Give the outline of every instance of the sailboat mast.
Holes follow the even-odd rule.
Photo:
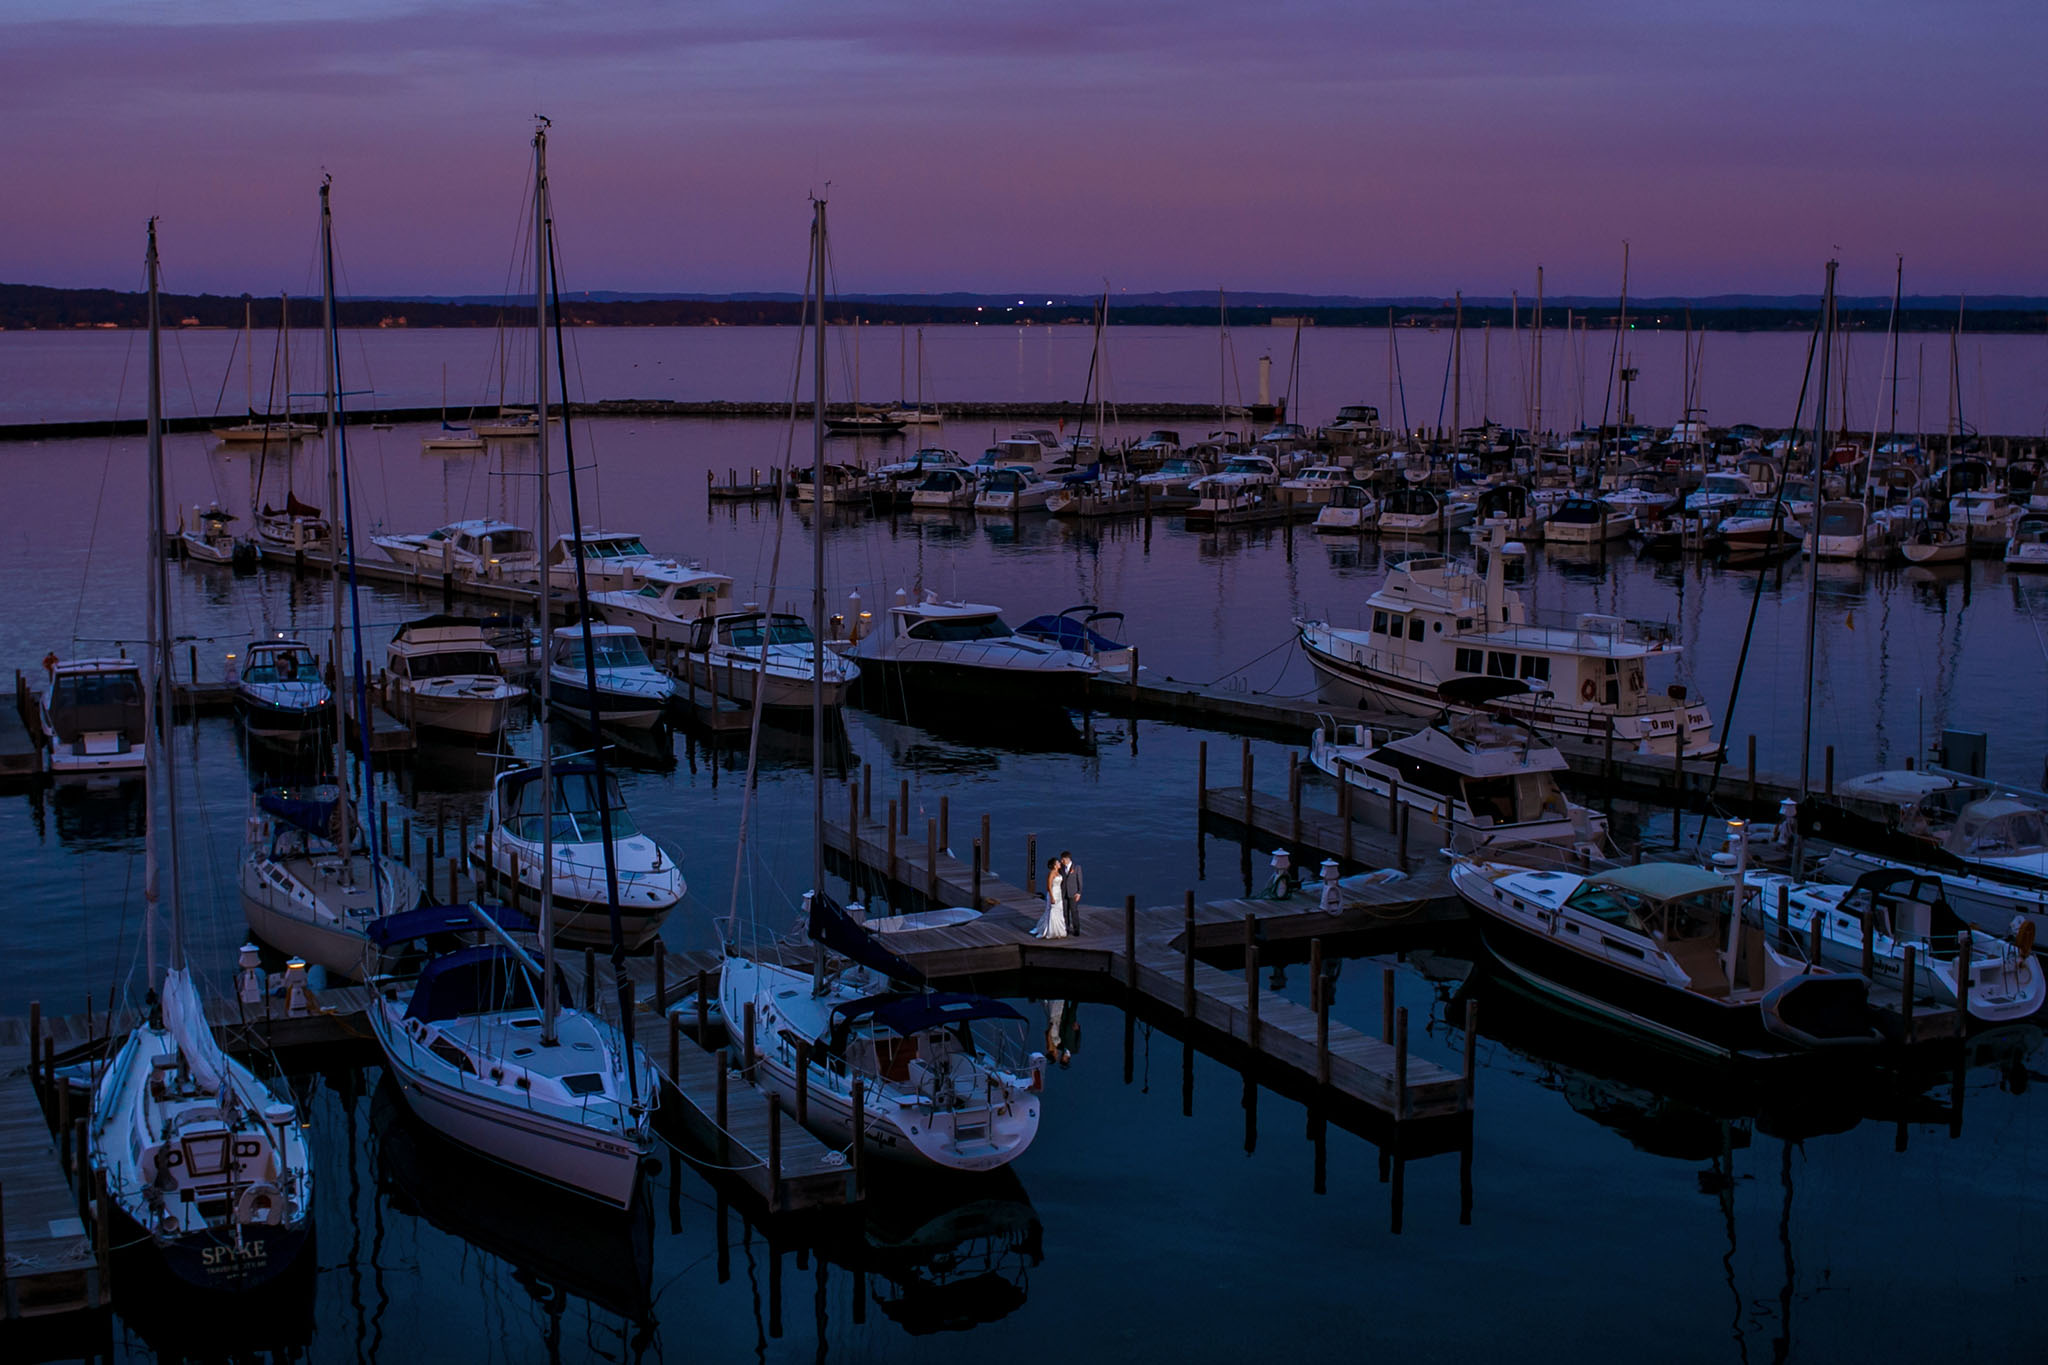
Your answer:
[[[289,424],[292,414],[292,374],[290,364],[289,337],[290,332],[289,317],[289,293],[281,293],[281,320],[280,324],[284,383],[282,387],[282,396],[284,404],[284,421]]]
[[[813,520],[813,591],[812,595],[813,679],[811,718],[813,810],[812,884],[814,900],[825,895],[824,822],[824,638],[825,612],[824,573],[825,505],[820,502]],[[816,290],[813,345],[813,470],[822,476],[825,435],[826,387],[825,309],[827,256],[826,239],[826,200],[814,201],[813,260],[812,267]],[[821,986],[825,947],[821,943],[814,948],[813,992]],[[859,332],[856,324],[856,375],[859,355]]]
[[[1899,347],[1900,340],[1897,317],[1902,301],[1903,254],[1896,256],[1894,297],[1892,307],[1891,344],[1891,374],[1889,412],[1886,434],[1895,438],[1898,415]]]
[[[1543,413],[1542,381],[1543,377],[1543,334],[1544,268],[1540,263],[1537,268],[1535,308],[1533,318],[1533,373],[1530,430],[1531,439],[1536,440],[1540,432]]]
[[[253,302],[245,297],[245,334],[244,338],[245,358],[245,388],[248,412],[253,413]]]
[[[1827,262],[1821,324],[1820,365],[1811,470],[1814,497],[1819,498],[1823,452],[1826,448],[1829,365],[1835,322],[1835,282],[1837,261]],[[1806,558],[1807,629],[1806,634],[1806,682],[1803,717],[1799,791],[1802,799],[1809,793],[1817,622],[1818,555],[1808,554]],[[1794,875],[1798,875],[1799,849],[1795,848]]]
[[[348,787],[347,726],[338,719],[344,707],[340,699],[347,682],[343,669],[343,614],[341,527],[343,515],[339,445],[340,440],[338,362],[338,345],[331,341],[335,334],[331,228],[330,187],[324,180],[320,190],[322,266],[322,330],[330,342],[325,349],[324,388],[325,410],[324,434],[328,464],[328,585],[332,612],[330,658],[337,712],[334,741],[334,767],[339,799],[336,803],[336,842],[340,855],[344,885],[354,885],[354,865],[351,823],[353,814]],[[289,374],[287,370],[287,421],[289,417]],[[358,722],[368,724],[366,714]]]
[[[556,1021],[561,1005],[556,984],[553,907],[554,803],[549,656],[552,652],[551,568],[543,558],[538,586],[538,614],[543,643],[541,665],[537,671],[543,843],[539,893],[539,927],[543,961],[543,1002],[542,1045],[556,1044]],[[538,461],[537,534],[544,545],[550,534],[550,461],[548,435],[548,369],[546,361],[546,290],[548,269],[546,143],[547,119],[538,120],[533,140],[536,173],[534,207],[536,386]],[[580,558],[581,545],[572,526],[570,551]]]
[[[1455,446],[1462,428],[1461,404],[1462,394],[1462,292],[1458,290],[1455,301],[1453,349],[1453,386],[1452,403],[1453,417],[1451,440]]]
[[[168,596],[162,529],[162,452],[161,337],[156,220],[148,221],[147,276],[148,364],[146,561],[152,568],[147,602],[148,668],[145,691],[145,918],[149,981],[156,982],[155,920],[161,894],[159,878],[159,843],[168,872],[171,908],[171,957],[173,969],[183,966],[177,849],[175,784],[169,763],[168,729],[174,720],[170,680]],[[155,797],[162,792],[168,838],[159,840]]]
[[[1228,430],[1227,322],[1227,303],[1224,289],[1219,285],[1219,413],[1218,428],[1220,432]]]

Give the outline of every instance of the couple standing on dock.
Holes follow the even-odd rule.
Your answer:
[[[1041,938],[1059,938],[1078,934],[1080,930],[1081,871],[1069,852],[1063,851],[1059,856],[1048,860],[1045,885],[1046,909],[1030,933]]]

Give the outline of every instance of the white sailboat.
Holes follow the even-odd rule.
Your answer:
[[[1021,1069],[1006,1068],[987,1046],[987,1024],[1020,1018],[1010,1006],[990,998],[926,991],[917,971],[877,944],[823,893],[824,605],[822,536],[813,536],[813,887],[801,905],[814,956],[809,974],[728,946],[719,982],[721,1008],[729,1022],[752,1016],[755,1028],[742,1042],[741,1075],[787,1104],[801,1081],[806,1093],[805,1122],[834,1145],[857,1142],[882,1157],[962,1170],[990,1170],[1011,1162],[1027,1148],[1039,1127],[1043,1058],[1035,1054]],[[815,200],[813,232],[815,302],[814,452],[823,448],[825,203]]]
[[[645,1055],[622,1030],[600,1017],[564,1004],[565,989],[553,957],[554,764],[547,732],[549,690],[546,670],[540,674],[541,732],[539,823],[542,833],[539,963],[508,933],[508,915],[470,906],[473,923],[497,941],[442,947],[459,921],[430,910],[380,923],[374,935],[387,950],[423,942],[432,954],[410,981],[379,979],[369,1021],[406,1101],[419,1117],[444,1135],[492,1159],[618,1207],[631,1204],[651,1142],[657,1080]],[[546,317],[551,238],[545,154],[546,120],[534,133],[538,406],[547,403]],[[539,522],[548,525],[550,469],[546,426],[539,431]],[[545,575],[540,583],[540,616],[548,619],[550,591]]]
[[[159,802],[170,837],[161,840],[169,887],[171,962],[145,1021],[134,1028],[95,1080],[86,1159],[114,1208],[158,1250],[173,1273],[194,1286],[228,1290],[252,1289],[283,1274],[295,1261],[310,1235],[314,1190],[310,1151],[296,1108],[222,1050],[212,1033],[185,959],[177,839],[177,802],[168,746],[153,721],[170,708],[169,596],[158,528],[163,476],[157,252],[153,218],[149,235],[149,512],[145,518],[151,566],[146,746],[145,918],[152,981],[158,896]]]

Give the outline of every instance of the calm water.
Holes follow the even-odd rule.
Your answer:
[[[1309,424],[1327,422],[1341,403],[1376,403],[1389,424],[1410,428],[1490,417],[1509,425],[1531,424],[1535,368],[1529,333],[1467,331],[1457,400],[1452,394],[1452,333],[1401,329],[1391,350],[1384,329],[1309,328],[1302,331],[1297,410]],[[771,401],[789,398],[798,344],[795,328],[574,328],[570,390],[580,398]],[[430,407],[442,402],[443,366],[452,409],[532,399],[530,334],[512,333],[508,362],[496,331],[477,329],[371,330],[343,334],[344,385],[365,392],[353,406]],[[1117,327],[1108,332],[1106,394],[1112,402],[1250,403],[1257,395],[1259,357],[1270,356],[1272,393],[1288,393],[1294,333],[1273,327],[1235,329],[1225,354],[1212,327]],[[143,415],[144,399],[141,332],[0,332],[0,423]],[[1079,400],[1092,350],[1090,329],[1078,326],[1023,328],[993,324],[925,328],[923,396],[939,402]],[[171,415],[237,413],[299,391],[298,407],[320,406],[320,333],[295,331],[287,382],[277,335],[258,332],[252,349],[235,332],[193,329],[168,334],[165,364],[166,411]],[[1803,333],[1714,333],[1694,359],[1699,406],[1718,424],[1790,425],[1809,341]],[[1978,430],[2014,436],[2048,433],[2048,336],[1965,335],[1957,357],[1962,417]],[[1619,415],[1618,397],[1607,397],[1614,336],[1567,339],[1553,328],[1542,348],[1541,426],[1556,430]],[[827,356],[833,396],[886,400],[918,393],[915,329],[861,328],[857,356],[851,328],[835,330]],[[1896,390],[1900,430],[1947,430],[1952,392],[1947,337],[1915,334],[1901,339]],[[1640,329],[1629,335],[1629,359],[1641,372],[1631,400],[1637,419],[1667,425],[1683,415],[1687,346],[1681,330]],[[1839,396],[1846,364],[1849,424],[1858,430],[1884,424],[1892,400],[1891,359],[1882,334],[1853,336],[1829,386]]]
[[[1897,1092],[1757,1099],[1572,1033],[1481,981],[1485,1019],[1468,1225],[1456,1153],[1409,1161],[1396,1197],[1372,1143],[1333,1126],[1319,1156],[1309,1113],[1142,1024],[1130,1030],[1116,1007],[1086,1003],[1075,1065],[1054,1075],[1043,1133],[1009,1179],[938,1193],[886,1192],[866,1218],[784,1243],[781,1262],[689,1165],[652,1183],[644,1223],[605,1224],[451,1160],[380,1097],[376,1069],[299,1076],[324,1172],[312,1302],[248,1324],[209,1322],[195,1354],[284,1346],[315,1360],[462,1358],[952,1359],[964,1348],[992,1360],[1356,1354],[1358,1341],[1435,1356],[1495,1351],[1509,1322],[1527,1355],[1582,1359],[1587,1345],[1711,1361],[2036,1353],[2031,1287],[2048,1200],[2030,1034],[1988,1050],[1956,1091],[1944,1077]],[[911,517],[831,523],[827,587],[874,605],[912,581],[1003,605],[1013,619],[1090,600],[1124,611],[1149,667],[1289,695],[1309,689],[1287,621],[1303,610],[1352,619],[1381,574],[1379,545],[1328,545],[1305,533],[1196,537],[1172,523],[1083,528]],[[844,750],[912,788],[916,819],[950,797],[956,845],[990,812],[998,871],[1019,877],[1027,834],[1078,853],[1097,898],[1241,894],[1240,849],[1193,832],[1197,731],[1128,721],[906,723],[850,712]],[[1904,758],[1945,722],[1989,732],[1994,772],[2031,781],[2048,746],[2047,590],[1980,563],[1944,576],[1824,570],[1816,732],[1845,773]],[[140,636],[140,441],[0,446],[13,516],[1,550],[0,664],[37,672],[41,656]],[[14,882],[0,1010],[76,1009],[138,979],[140,796],[118,789],[0,795],[0,850]],[[1796,765],[1806,601],[1802,577],[1552,557],[1537,559],[1528,591],[1538,604],[1678,620],[1689,647],[1671,678],[1703,690],[1720,721],[1749,604],[1762,594],[1736,735],[1754,732],[1767,765]],[[591,515],[734,575],[744,596],[782,602],[808,593],[811,526],[792,517],[776,574],[768,508],[707,509],[703,472],[770,461],[785,437],[772,423],[578,422],[578,461],[594,464]],[[678,947],[710,943],[709,919],[733,907],[780,926],[807,877],[808,755],[801,737],[769,736],[753,854],[734,877],[742,755],[674,736],[624,777],[635,816],[684,852],[692,893],[667,933]],[[210,718],[178,732],[190,950],[218,982],[244,932],[232,884],[249,784],[233,724]],[[531,521],[532,479],[518,458],[421,456],[418,429],[353,434],[360,522],[411,529],[487,512]],[[325,584],[179,565],[176,618],[209,672],[259,630],[325,631]],[[489,761],[443,746],[380,782],[423,825],[477,818]],[[1421,1052],[1455,1062],[1468,947],[1455,939],[1398,972]],[[172,441],[174,503],[250,497],[251,464],[190,437]],[[140,1359],[167,1342],[164,1309],[138,1297],[114,1326],[115,1355]],[[1377,963],[1346,970],[1338,1015],[1377,1029]],[[260,477],[325,503],[311,448]],[[374,658],[393,625],[422,607],[371,592]],[[1282,745],[1258,744],[1269,785],[1285,761]]]

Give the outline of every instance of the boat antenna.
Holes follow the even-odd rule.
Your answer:
[[[590,725],[595,738],[591,751],[605,877],[612,963],[625,1054],[630,1102],[639,1104],[637,1067],[632,1064],[635,1028],[622,932],[613,814],[609,800],[609,778],[601,727],[601,706],[589,600],[587,563],[579,539],[574,557],[576,593]],[[537,212],[545,226],[545,265],[551,288],[558,386],[562,395],[565,463],[571,528],[582,528],[573,436],[567,401],[568,388],[559,283],[544,168],[544,125],[535,136],[542,160],[542,176],[538,186]],[[543,566],[543,594],[552,571]],[[543,407],[539,424],[544,431],[548,417]],[[541,484],[544,489],[549,481],[544,469]],[[548,672],[544,656],[542,677]],[[543,373],[546,347],[542,345]],[[552,641],[551,628],[544,633]]]
[[[538,585],[538,619],[544,645],[537,679],[538,725],[540,743],[542,851],[539,893],[539,926],[543,960],[543,1010],[541,1044],[552,1047],[557,1044],[556,1022],[561,1006],[556,980],[553,906],[554,796],[549,655],[552,649],[551,568],[543,560]],[[548,378],[546,332],[546,303],[549,274],[546,151],[547,118],[536,114],[533,144],[535,155],[534,239],[538,490],[537,497],[538,538],[544,544],[549,536],[551,471],[548,438]],[[572,538],[579,564],[582,546]]]
[[[814,198],[813,269],[817,294],[813,364],[813,467],[814,489],[812,633],[813,637],[811,722],[813,797],[812,892],[811,915],[817,915],[819,899],[825,895],[823,780],[824,758],[824,544],[826,529],[823,476],[826,390],[825,312],[827,247],[827,200]],[[823,993],[826,950],[822,940],[812,944],[812,992],[815,997]],[[766,678],[765,663],[756,686],[756,710]]]

